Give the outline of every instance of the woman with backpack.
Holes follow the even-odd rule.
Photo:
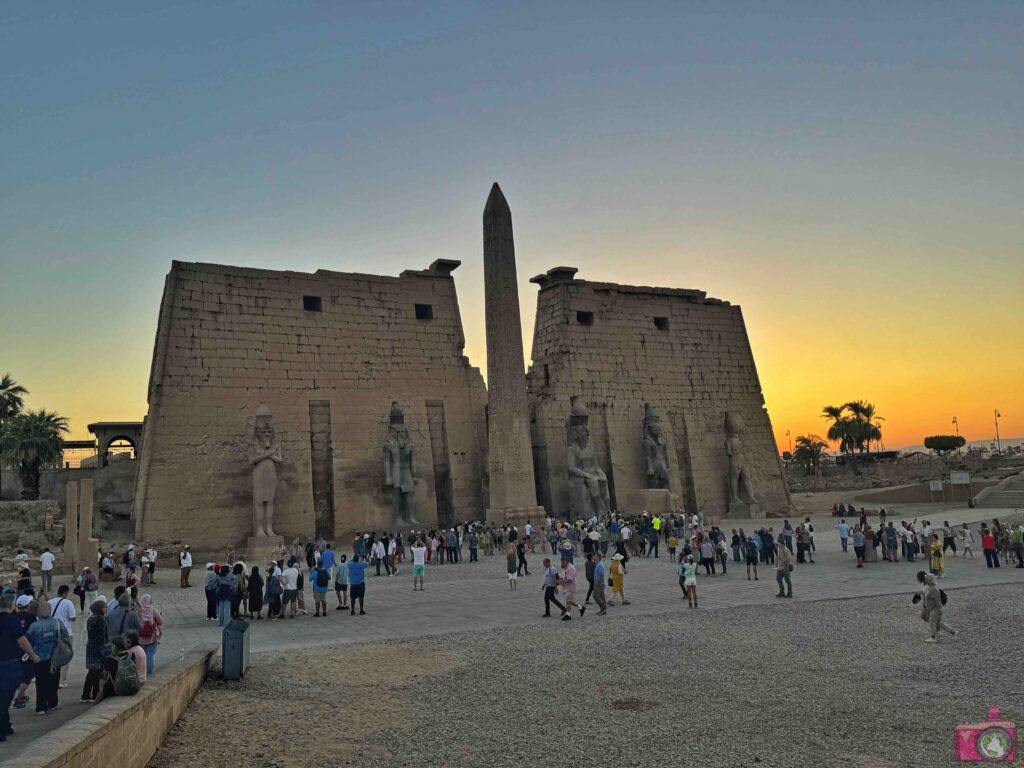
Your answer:
[[[93,601],[90,605],[90,616],[86,625],[87,640],[86,645],[86,668],[87,672],[82,691],[81,698],[82,703],[89,703],[95,701],[99,695],[105,649],[109,641],[106,618],[106,599]]]
[[[331,575],[327,569],[318,561],[310,572],[310,580],[313,594],[315,611],[314,617],[326,616],[326,596],[330,588]]]
[[[139,610],[141,625],[138,631],[139,640],[146,657],[146,675],[153,675],[156,655],[162,634],[163,617],[153,605],[152,595],[146,594],[141,597]]]
[[[52,664],[54,654],[60,642],[61,636],[65,631],[61,622],[52,617],[52,609],[48,602],[40,602],[37,612],[37,620],[29,626],[26,636],[39,660],[35,663],[36,715],[44,715],[48,710],[58,708],[58,689],[60,674],[60,669]]]

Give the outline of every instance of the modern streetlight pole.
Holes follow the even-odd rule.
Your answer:
[[[952,424],[956,427],[956,436],[959,437],[959,426],[958,419],[955,415],[952,420]],[[958,456],[962,453],[959,445],[957,449]]]
[[[999,419],[1001,416],[1000,410],[996,409],[994,411],[994,419],[996,436],[997,448],[997,453],[1001,455],[1001,446],[999,432]]]

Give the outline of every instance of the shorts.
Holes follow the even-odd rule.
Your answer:
[[[314,604],[326,604],[326,597],[327,593],[325,592],[313,591]]]
[[[517,571],[513,571],[508,573],[508,577],[510,581],[514,581],[517,580]]]
[[[576,603],[575,596],[575,589],[568,590],[563,590],[564,601],[568,603],[569,602]]]
[[[296,602],[297,598],[298,590],[289,590],[285,589],[283,593],[283,604],[287,605],[290,603]]]
[[[358,599],[364,598],[366,586],[364,582],[360,584],[351,585],[351,596],[353,600]]]
[[[412,575],[415,579],[415,577],[423,577],[425,572],[425,564],[414,564],[412,568]]]
[[[690,587],[691,586],[696,586],[697,581],[696,578],[691,576],[684,579],[684,586]]]
[[[752,565],[756,566],[758,563],[758,558],[747,555],[746,560],[746,565]]]
[[[345,584],[335,583],[335,592],[346,592],[348,587],[347,583]]]

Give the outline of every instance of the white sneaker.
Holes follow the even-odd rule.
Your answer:
[[[925,639],[925,642],[930,643],[936,643],[937,639],[935,638],[929,637]]]

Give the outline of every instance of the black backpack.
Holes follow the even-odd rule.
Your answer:
[[[317,587],[327,587],[329,584],[329,575],[325,569],[321,568],[317,569],[316,582]]]

